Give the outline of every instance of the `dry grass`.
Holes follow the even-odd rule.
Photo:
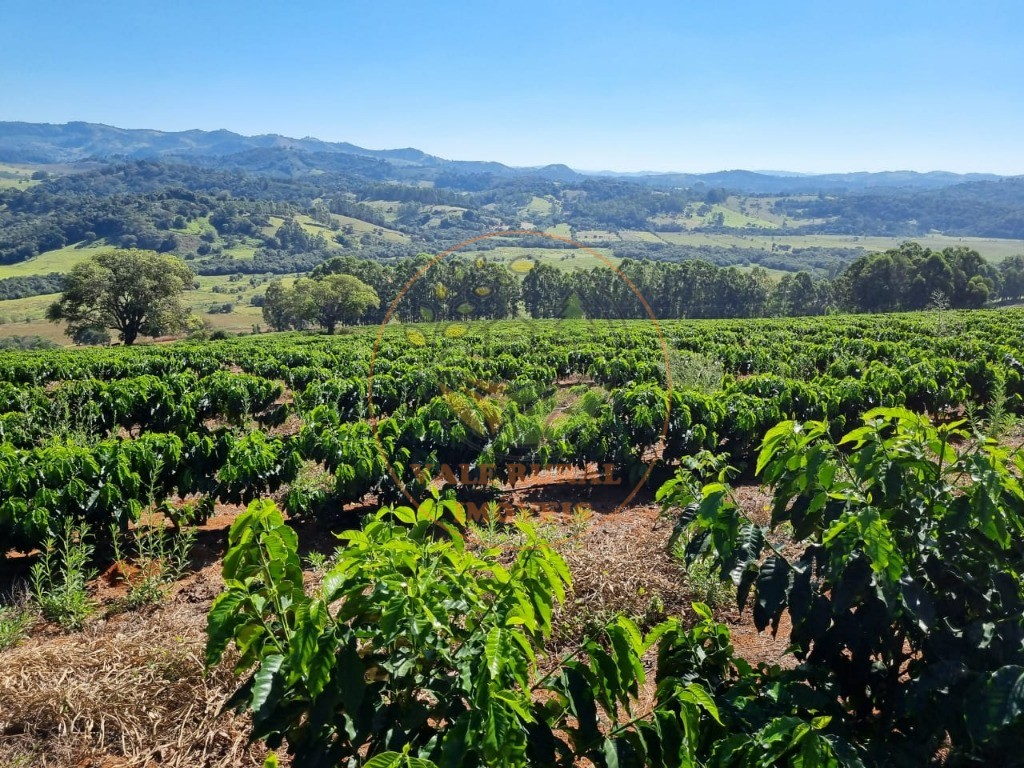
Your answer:
[[[101,622],[76,635],[37,638],[0,656],[0,764],[9,765],[98,767],[131,766],[219,766],[260,765],[265,749],[247,743],[248,721],[232,714],[219,715],[220,706],[238,683],[225,665],[203,675],[203,619],[207,605],[203,605],[173,604],[148,616],[123,616],[119,622]]]
[[[558,653],[577,644],[588,632],[620,613],[632,617],[645,630],[669,616],[691,615],[689,592],[685,584],[685,569],[665,551],[669,530],[667,523],[659,520],[656,507],[632,508],[628,513],[594,517],[585,532],[556,546],[566,561],[572,575],[573,585],[564,605],[556,611],[554,637],[549,652]]]

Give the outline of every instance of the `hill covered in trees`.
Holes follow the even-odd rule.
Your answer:
[[[505,176],[537,176],[560,181],[578,180],[587,175],[618,178],[645,185],[668,188],[701,186],[723,188],[757,194],[802,194],[829,191],[845,192],[872,188],[901,188],[936,189],[964,182],[999,179],[998,175],[981,173],[961,174],[938,171],[923,173],[908,171],[801,174],[730,170],[708,173],[651,173],[579,172],[559,164],[530,168],[517,168],[491,161],[447,160],[413,148],[372,150],[346,142],[332,142],[310,137],[294,138],[273,134],[246,136],[225,130],[193,130],[174,132],[145,129],[126,129],[95,123],[44,124],[0,121],[0,161],[31,163],[65,163],[96,159],[209,158],[233,156],[236,164],[248,155],[249,161],[266,156],[266,152],[282,151],[315,158],[316,167],[357,162],[350,158],[371,158],[396,176],[419,173],[424,177],[443,172]]]
[[[544,266],[533,271],[584,296],[592,258],[574,259],[578,242],[613,262],[644,270],[645,290],[663,297],[665,317],[705,317],[816,313],[836,309],[909,309],[930,305],[973,306],[995,298],[1017,298],[1018,261],[997,262],[1024,251],[1024,179],[909,173],[785,176],[734,171],[717,174],[584,175],[562,166],[513,169],[498,163],[443,160],[417,150],[368,150],[349,144],[273,136],[245,137],[225,131],[172,133],[126,130],[82,123],[59,126],[1,123],[0,168],[0,301],[56,293],[63,275],[92,247],[140,248],[180,256],[198,276],[260,276],[307,274],[342,256],[390,269],[423,253],[435,254],[478,239],[464,250],[498,268],[519,258]],[[680,299],[675,281],[687,282],[692,295]],[[921,240],[919,249],[899,245],[905,239]]]

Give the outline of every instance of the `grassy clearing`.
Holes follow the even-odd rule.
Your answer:
[[[228,248],[224,248],[223,252],[234,259],[245,260],[252,260],[257,249],[257,245],[239,245]]]
[[[186,221],[186,227],[170,230],[177,233],[196,235],[200,235],[207,231],[216,231],[209,222],[209,216]]]
[[[786,275],[791,275],[794,273],[788,271],[763,267],[759,267],[764,270],[773,281],[777,281],[782,277]],[[735,265],[735,268],[743,272],[749,272],[758,267],[760,265]]]
[[[59,298],[59,293],[12,300],[0,301],[0,337],[19,336],[40,336],[64,344],[69,343],[67,338],[63,333],[63,324],[54,324],[45,320],[45,313],[48,306]]]
[[[627,230],[615,232],[604,230],[576,230],[574,239],[584,244],[595,243],[612,243],[625,241],[660,242],[698,247],[711,246],[771,250],[773,245],[795,248],[859,248],[873,252],[891,249],[907,241],[913,241],[933,250],[940,250],[950,247],[967,247],[976,250],[989,261],[997,264],[1011,255],[1024,253],[1024,240],[1019,240],[931,235],[915,237],[895,237],[840,235],[806,235],[784,236],[761,231],[753,231],[749,234],[723,234],[704,232],[646,232]]]
[[[483,257],[491,261],[508,264],[519,259],[531,259],[563,269],[585,269],[595,267],[607,267],[609,262],[616,265],[622,260],[613,256],[609,248],[594,248],[593,251],[604,256],[608,262],[591,253],[577,249],[550,249],[504,246],[487,251],[460,251],[458,255],[465,258]]]
[[[396,201],[376,200],[361,201],[363,205],[373,208],[376,212],[389,223],[393,222],[397,219],[401,203]]]
[[[578,242],[584,243],[591,242],[613,242],[622,240],[618,233],[604,230],[577,230],[575,238]]]
[[[689,205],[684,213],[676,215],[665,215],[653,217],[652,221],[657,224],[674,224],[688,229],[693,229],[710,226],[723,226],[732,228],[765,229],[774,229],[780,227],[782,219],[762,206],[751,205],[747,199],[731,197],[725,203],[712,205],[694,204]]]
[[[562,223],[551,227],[546,228],[544,231],[549,234],[572,239],[573,235],[572,229],[570,225],[566,223]]]
[[[332,219],[339,225],[340,230],[334,230],[317,222],[305,215],[295,216],[297,222],[306,232],[313,236],[322,235],[330,247],[337,249],[341,249],[334,239],[335,235],[349,227],[355,236],[360,236],[364,234],[371,234],[389,241],[405,243],[409,242],[409,236],[401,232],[378,226],[362,220],[338,214],[331,214]],[[273,236],[284,222],[283,217],[269,216],[270,225],[261,229],[264,235]]]
[[[0,173],[0,189],[8,189],[13,188],[25,190],[41,182],[17,176],[8,176]]]
[[[93,244],[85,246],[81,244],[72,244],[59,249],[46,252],[29,260],[13,264],[0,265],[0,279],[18,276],[28,276],[46,274],[53,272],[67,272],[78,263],[99,251],[105,250],[111,247],[105,244]]]
[[[378,226],[362,220],[338,214],[332,214],[332,219],[342,228],[351,227],[354,235],[372,234],[392,242],[408,243],[410,239],[408,235],[397,231]],[[335,232],[305,216],[301,216],[296,219],[306,230],[312,234],[322,233],[327,240],[333,244]]]
[[[637,242],[660,243],[665,242],[656,234],[651,232],[647,232],[626,230],[619,233],[620,239],[627,242]]]
[[[745,197],[731,196],[723,203],[724,207],[747,215],[774,225],[802,225],[814,223],[821,223],[825,219],[797,218],[777,213],[773,209],[775,203],[781,200],[806,200],[813,199],[817,196],[809,195],[797,197]]]
[[[315,237],[322,236],[330,248],[341,248],[334,239],[337,232],[329,227],[319,223],[306,216],[296,216],[296,222],[309,234]]]
[[[9,322],[24,322],[44,318],[47,307],[58,298],[60,294],[48,294],[4,301],[0,302],[0,319]]]
[[[550,199],[546,197],[533,196],[528,204],[520,210],[521,215],[527,218],[538,216],[548,216],[553,214],[556,209],[555,203]]]
[[[213,328],[232,332],[249,331],[253,325],[263,323],[261,307],[252,306],[251,300],[253,296],[265,293],[267,284],[262,278],[255,278],[255,287],[248,277],[238,281],[231,281],[228,276],[202,276],[198,278],[199,288],[185,293],[184,298],[186,305],[192,309],[194,315],[206,322]],[[223,306],[225,304],[232,304],[232,311],[228,313],[209,313],[210,308]],[[291,283],[295,278],[287,278],[282,282]]]
[[[764,229],[771,229],[778,228],[779,224],[773,221],[762,218],[758,215],[742,211],[727,204],[717,204],[712,207],[712,212],[704,219],[712,219],[718,214],[722,214],[724,226],[737,228],[746,227]]]
[[[405,243],[409,242],[409,237],[403,233],[375,225],[359,219],[337,214],[332,214],[332,219],[342,228],[350,227],[355,235],[369,234],[378,236],[390,241]],[[313,234],[320,232],[332,243],[335,232],[305,217],[300,217],[296,219],[309,231]]]
[[[232,282],[228,276],[202,276],[197,278],[200,288],[185,292],[183,299],[196,317],[205,322],[213,329],[231,332],[249,332],[254,324],[264,324],[261,307],[251,306],[251,297],[266,291],[266,282],[261,278],[256,279],[257,285],[253,286],[247,277],[240,281]],[[45,318],[46,308],[60,297],[58,293],[0,302],[0,337],[21,336],[40,336],[62,344],[70,344],[69,339],[63,334],[63,324],[50,323]],[[232,304],[232,311],[228,313],[209,313],[210,307]],[[283,282],[290,284],[295,278],[284,278]]]
[[[25,167],[11,164],[0,163],[0,189],[14,188],[19,189],[26,189],[39,183],[39,181],[30,178],[35,169]]]
[[[997,263],[1014,254],[1024,254],[1024,240],[960,237],[937,235],[914,237],[885,237],[842,235],[777,236],[765,234],[740,235],[687,232],[679,233],[664,232],[658,234],[666,242],[692,246],[713,245],[726,247],[771,249],[772,244],[790,246],[794,248],[823,247],[863,248],[868,251],[882,251],[897,247],[902,242],[913,241],[934,250],[940,250],[949,247],[968,247],[976,250],[988,260]]]

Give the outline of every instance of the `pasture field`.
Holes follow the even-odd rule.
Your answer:
[[[111,247],[101,244],[89,244],[79,243],[69,245],[59,249],[48,251],[28,260],[11,264],[0,265],[0,279],[19,276],[43,275],[53,272],[65,273],[77,264],[97,252]]]
[[[743,272],[749,272],[756,268],[759,268],[765,271],[772,280],[778,280],[787,275],[791,275],[794,273],[773,268],[769,268],[758,265],[736,265],[735,268]]]
[[[368,233],[380,236],[389,241],[399,243],[408,243],[410,239],[406,234],[395,230],[379,227],[370,223],[354,218],[336,214],[332,214],[332,219],[336,221],[341,227],[346,227],[351,226],[354,232],[358,235],[366,234]],[[310,223],[316,225],[314,221]]]
[[[179,228],[171,228],[171,231],[182,234],[200,235],[208,231],[215,232],[215,228],[210,224],[208,215],[186,221],[185,227]]]
[[[565,223],[561,223],[552,226],[545,229],[545,232],[561,237],[572,239],[572,230],[571,226]]]
[[[222,330],[233,333],[251,333],[253,326],[264,324],[261,307],[251,306],[251,298],[266,291],[267,278],[246,276],[242,281],[233,281],[230,276],[198,276],[199,289],[185,291],[181,298],[198,320],[210,326],[211,330]],[[63,333],[63,324],[50,323],[45,318],[46,308],[60,297],[58,293],[0,302],[0,337],[37,335],[67,345],[71,342]],[[231,312],[209,312],[212,307],[222,308],[226,304],[232,304]],[[286,285],[293,281],[293,277],[282,277]]]
[[[314,236],[321,235],[332,249],[341,250],[341,246],[334,240],[335,235],[347,228],[351,228],[353,234],[357,236],[368,234],[382,237],[388,241],[405,243],[409,240],[408,236],[401,232],[377,226],[368,222],[338,214],[331,214],[332,220],[338,224],[340,229],[334,230],[314,220],[306,215],[299,215],[294,218],[308,233]],[[264,229],[266,234],[275,234],[285,219],[271,215],[272,226]]]
[[[531,199],[521,210],[521,214],[525,219],[529,219],[539,216],[544,217],[553,215],[557,210],[557,206],[555,201],[548,197],[542,197],[534,195]]]
[[[397,219],[401,203],[395,201],[379,200],[365,200],[360,203],[374,209],[379,216],[389,223],[393,222]]]
[[[862,249],[867,252],[878,252],[898,247],[903,242],[912,241],[934,250],[940,250],[951,247],[967,247],[975,250],[992,263],[997,264],[1011,255],[1024,254],[1024,240],[992,238],[957,237],[941,235],[930,235],[910,237],[855,236],[851,235],[775,235],[762,231],[752,231],[748,234],[730,234],[692,231],[672,232],[629,230],[612,231],[604,230],[573,230],[571,237],[584,244],[599,244],[634,241],[655,243],[660,242],[698,247],[705,246],[771,250],[780,246],[796,249],[803,248],[839,248]]]
[[[25,167],[4,163],[0,163],[0,189],[9,188],[13,188],[21,190],[27,189],[39,183],[39,181],[30,179],[35,168]]]
[[[1009,256],[1024,253],[1024,240],[989,238],[955,237],[942,235],[931,235],[911,237],[892,237],[836,235],[777,236],[759,233],[741,235],[694,232],[675,233],[671,232],[660,232],[656,235],[665,242],[686,245],[714,245],[727,247],[771,249],[773,245],[785,245],[794,248],[822,247],[833,248],[861,248],[867,251],[882,251],[894,248],[907,241],[913,241],[933,250],[940,250],[950,247],[967,247],[976,250],[989,261],[997,264]]]
[[[452,257],[473,258],[482,257],[492,261],[508,264],[521,259],[531,259],[552,265],[561,269],[587,269],[595,267],[606,267],[610,264],[617,265],[621,260],[612,255],[611,249],[598,247],[590,249],[606,258],[602,259],[586,251],[574,248],[535,248],[515,246],[500,246],[490,250],[461,250],[454,253]]]

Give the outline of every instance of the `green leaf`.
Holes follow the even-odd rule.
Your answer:
[[[500,627],[493,627],[489,632],[485,644],[484,651],[488,670],[492,678],[497,678],[503,664],[502,654],[504,635],[504,630]]]
[[[373,757],[364,764],[363,768],[402,768],[407,765],[406,756],[396,752],[383,752]]]
[[[408,506],[400,506],[390,510],[392,515],[400,522],[407,525],[413,525],[416,521],[416,512]]]
[[[419,506],[416,513],[416,522],[434,522],[439,515],[435,503],[433,499],[427,498]]]
[[[365,670],[364,663],[355,646],[355,639],[351,640],[338,650],[336,665],[334,670],[340,692],[341,701],[348,713],[352,716],[358,712],[363,701],[366,689]]]
[[[991,733],[1013,726],[1024,730],[1024,666],[1014,665],[1006,665],[988,675],[972,699],[971,706],[966,708],[968,722],[977,739],[983,739]]]
[[[534,721],[533,715],[526,708],[528,702],[521,701],[513,691],[498,690],[494,694],[495,699],[499,700],[515,712],[523,722],[529,723]]]
[[[577,667],[570,667],[562,671],[563,687],[568,699],[570,712],[576,718],[580,735],[583,743],[596,743],[601,736],[598,724],[598,718],[595,697],[593,691],[594,681],[590,679],[589,670]]]
[[[218,663],[232,638],[237,627],[245,622],[247,617],[237,611],[247,596],[245,592],[239,589],[232,589],[217,596],[207,617],[207,633],[208,637],[205,655],[205,663],[208,668]]]
[[[250,702],[250,707],[255,711],[260,710],[267,701],[273,688],[275,677],[285,661],[285,657],[279,654],[271,654],[264,658],[259,669],[254,676]]]
[[[775,627],[786,601],[791,569],[788,563],[776,554],[767,559],[761,568],[756,583],[756,599],[753,614],[755,625],[758,631],[763,631],[770,623]]]
[[[719,725],[723,725],[718,708],[714,700],[704,687],[697,683],[688,683],[682,693],[682,698],[696,704],[706,711]]]
[[[709,606],[703,603],[697,603],[692,603],[691,606],[694,611],[699,616],[707,621],[713,621],[713,614]]]
[[[755,474],[760,475],[769,462],[774,459],[780,444],[796,431],[797,425],[795,421],[782,421],[767,432],[761,446],[756,465]]]

